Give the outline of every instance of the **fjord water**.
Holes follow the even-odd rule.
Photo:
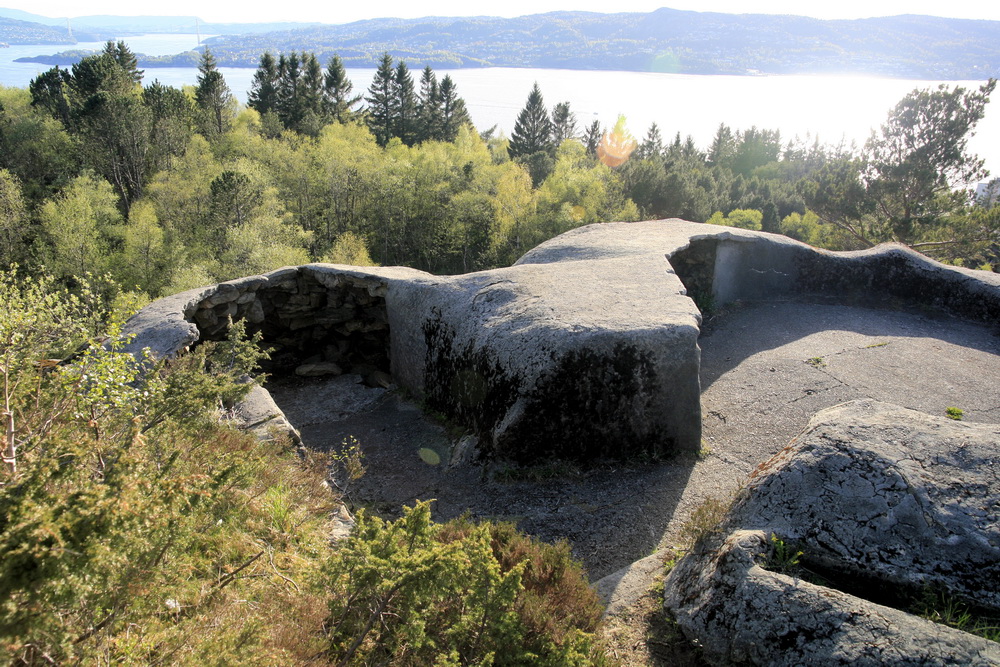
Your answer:
[[[537,81],[549,106],[567,100],[576,114],[580,129],[597,119],[605,127],[613,125],[619,113],[626,115],[630,131],[640,140],[652,122],[656,122],[664,139],[671,140],[676,132],[693,136],[699,148],[707,148],[720,122],[737,129],[758,128],[779,129],[784,140],[817,136],[825,144],[864,142],[873,127],[879,127],[894,104],[914,88],[936,87],[939,83],[978,87],[982,81],[927,81],[847,75],[715,76],[662,73],[514,68],[437,70],[438,78],[451,74],[479,130],[495,126],[508,136],[533,84]],[[81,43],[73,47],[46,45],[16,46],[0,50],[0,85],[26,87],[32,78],[49,68],[45,65],[13,62],[18,57],[49,54],[68,49],[101,49],[103,43]],[[994,173],[1000,172],[1000,94],[996,95],[969,146],[984,159]],[[170,55],[196,47],[196,35],[147,35],[123,38],[134,52],[150,55]],[[193,68],[147,68],[144,82],[158,81],[173,86],[194,85],[198,72]],[[255,70],[251,68],[219,68],[238,100],[245,103]],[[371,82],[375,69],[348,69],[355,92],[364,94]]]

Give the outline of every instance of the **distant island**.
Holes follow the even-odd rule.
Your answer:
[[[223,35],[206,41],[220,66],[256,67],[263,52],[313,51],[324,62],[336,52],[347,67],[375,67],[380,54],[386,51],[416,68],[519,67],[641,71],[699,74],[781,74],[848,73],[938,80],[981,79],[1000,76],[1000,21],[953,19],[913,15],[853,20],[823,20],[803,17],[682,11],[665,8],[646,13],[557,12],[510,18],[487,17],[399,19],[383,18],[338,25],[310,24],[202,24],[196,18],[158,17],[84,17],[73,21],[97,33],[105,26],[149,32],[178,32],[183,25],[199,25],[204,31]],[[169,56],[139,58],[142,67],[188,67],[197,65],[198,53],[190,52]],[[80,57],[76,52],[18,60],[66,66]],[[0,21],[0,40],[16,43],[5,31]]]

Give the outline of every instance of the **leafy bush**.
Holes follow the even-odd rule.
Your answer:
[[[247,388],[238,379],[256,363],[256,345],[237,336],[214,346],[206,345],[166,365],[123,353],[117,317],[103,310],[85,286],[75,295],[58,289],[50,279],[26,280],[9,271],[0,275],[0,373],[3,382],[4,466],[0,476],[0,661],[6,664],[110,663],[139,664],[278,664],[301,658],[320,628],[325,606],[317,568],[327,554],[327,514],[335,498],[322,486],[325,465],[305,466],[286,443],[259,441],[225,427],[216,417],[221,399],[232,400]],[[287,608],[297,612],[284,621]]]
[[[509,524],[475,523],[461,519],[438,525],[430,521],[430,504],[425,501],[405,510],[403,518],[389,523],[360,511],[355,532],[333,559],[329,576],[333,589],[328,622],[329,656],[342,665],[583,665],[604,663],[593,637],[602,609],[565,544],[552,546],[527,538]]]

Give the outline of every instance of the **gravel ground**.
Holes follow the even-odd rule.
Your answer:
[[[681,546],[677,531],[704,499],[733,492],[754,468],[785,446],[819,409],[857,398],[871,398],[942,416],[948,406],[962,408],[965,420],[1000,423],[1000,330],[931,313],[881,310],[811,302],[786,301],[735,305],[706,320],[699,343],[702,348],[702,394],[704,450],[702,456],[669,461],[604,465],[588,470],[559,465],[521,470],[500,464],[447,466],[454,440],[445,429],[396,392],[364,387],[357,377],[345,376],[335,380],[273,379],[267,387],[310,447],[335,450],[348,435],[357,438],[365,455],[366,475],[350,489],[350,501],[390,517],[416,499],[435,499],[434,518],[443,520],[463,514],[515,521],[521,529],[546,540],[568,539],[594,581],[609,576],[599,587],[619,618],[648,617],[648,591],[658,568],[640,567],[627,577],[622,568],[653,553],[664,559]],[[642,628],[637,638],[622,638],[629,664],[657,664],[644,643]]]

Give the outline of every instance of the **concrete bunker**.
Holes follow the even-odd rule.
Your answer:
[[[135,316],[126,331],[137,334],[131,349],[150,347],[157,356],[170,356],[203,339],[221,339],[231,319],[245,319],[276,350],[270,372],[355,373],[375,384],[395,383],[476,432],[487,449],[497,456],[531,460],[559,457],[580,459],[697,452],[701,445],[699,311],[739,299],[764,300],[801,295],[854,305],[886,303],[947,311],[967,319],[994,324],[1000,321],[1000,276],[938,264],[902,246],[882,246],[865,251],[841,253],[822,251],[778,235],[673,220],[589,225],[566,233],[533,249],[511,267],[460,276],[438,276],[400,267],[362,268],[319,264],[289,267],[160,299]]]

